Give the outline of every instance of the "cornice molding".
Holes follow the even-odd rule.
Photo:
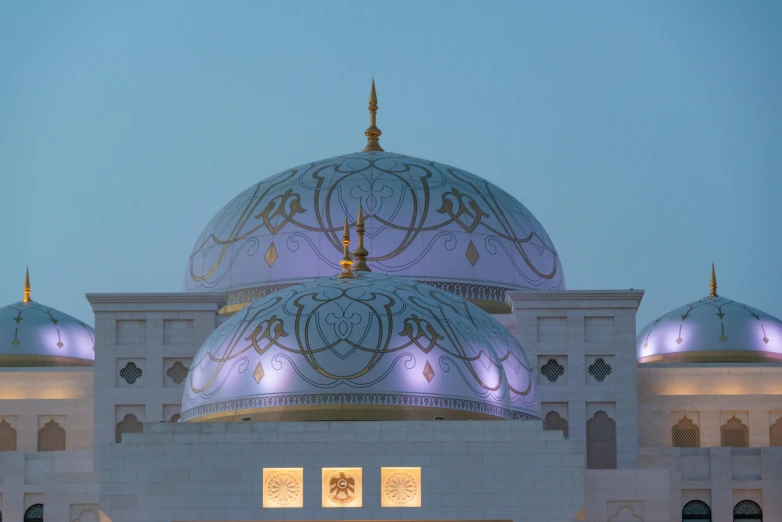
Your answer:
[[[91,305],[102,304],[100,305],[115,304],[149,304],[153,305],[162,304],[196,304],[213,305],[208,308],[219,308],[224,305],[224,293],[87,293],[86,298]]]
[[[601,307],[595,302],[594,306],[589,306],[585,301],[596,301],[611,302],[610,306],[617,306],[619,301],[632,302],[632,305],[620,305],[621,308],[633,307],[637,309],[640,304],[644,294],[644,290],[629,289],[631,290],[569,290],[547,291],[536,291],[512,290],[507,292],[506,301],[513,309],[522,308],[530,308],[529,304],[545,302],[544,307],[571,308],[590,308]],[[579,300],[583,303],[573,303]],[[536,304],[532,306],[540,306]]]

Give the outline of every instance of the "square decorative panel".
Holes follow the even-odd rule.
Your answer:
[[[304,486],[303,477],[303,468],[263,468],[263,508],[299,508],[303,507],[303,490]]]
[[[421,507],[421,467],[388,468],[381,468],[381,507]]]
[[[338,508],[351,508],[362,507],[362,468],[322,468],[322,507],[327,508],[337,507]]]

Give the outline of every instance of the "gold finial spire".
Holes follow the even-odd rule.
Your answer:
[[[342,268],[341,272],[338,276],[338,278],[355,278],[355,275],[352,273],[351,268],[353,262],[349,254],[349,250],[350,238],[348,221],[346,217],[343,233],[343,259],[339,262]]]
[[[27,303],[31,302],[31,298],[30,297],[31,291],[29,273],[29,269],[26,269],[26,272],[24,288],[24,296],[22,301],[23,303]]]
[[[377,97],[373,78],[369,100],[370,122],[370,126],[366,129],[365,134],[367,137],[367,144],[363,151],[372,151],[381,152],[385,151],[379,146],[379,138],[383,132],[376,126],[376,113],[378,109],[377,102]]]
[[[365,229],[363,211],[361,206],[359,206],[358,216],[356,224],[356,229],[358,241],[358,247],[354,250],[353,255],[355,259],[352,269],[354,271],[364,271],[369,272],[371,271],[366,262],[366,259],[368,252],[364,246],[363,242]]]
[[[716,279],[714,263],[712,263],[711,273],[710,286],[710,292],[708,297],[719,297],[717,293],[717,281]]]

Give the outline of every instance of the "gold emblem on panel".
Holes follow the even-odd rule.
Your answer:
[[[264,468],[263,473],[263,508],[299,508],[303,507],[303,468]]]
[[[362,507],[362,468],[323,468],[322,473],[322,507]]]
[[[421,487],[420,468],[416,467],[410,467],[406,468],[381,468],[381,507],[421,507]]]

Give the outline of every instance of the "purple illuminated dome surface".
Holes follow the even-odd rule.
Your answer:
[[[642,362],[782,362],[782,321],[766,313],[744,304],[717,295],[716,277],[712,268],[711,292],[709,296],[676,309],[654,320],[641,331],[637,338],[637,359]]]
[[[413,157],[373,150],[307,163],[276,174],[245,190],[222,208],[207,225],[193,247],[186,269],[184,290],[188,292],[225,292],[227,305],[242,305],[289,285],[336,273],[341,246],[340,236],[344,219],[349,218],[352,228],[360,205],[366,216],[366,246],[370,253],[368,260],[372,272],[405,277],[432,285],[473,300],[502,303],[507,289],[552,290],[565,289],[563,270],[555,247],[540,223],[519,201],[492,183],[461,169]]]
[[[184,388],[181,420],[255,420],[430,419],[437,415],[450,419],[539,419],[540,405],[536,393],[532,367],[514,337],[496,319],[463,298],[422,283],[382,274],[356,271],[354,279],[340,279],[335,276],[314,279],[262,297],[229,318],[205,342],[192,363]]]
[[[94,331],[90,326],[68,315],[30,299],[29,275],[26,280],[24,297],[22,301],[0,308],[0,366],[6,367],[13,366],[35,367],[40,366],[92,366],[94,362]]]

